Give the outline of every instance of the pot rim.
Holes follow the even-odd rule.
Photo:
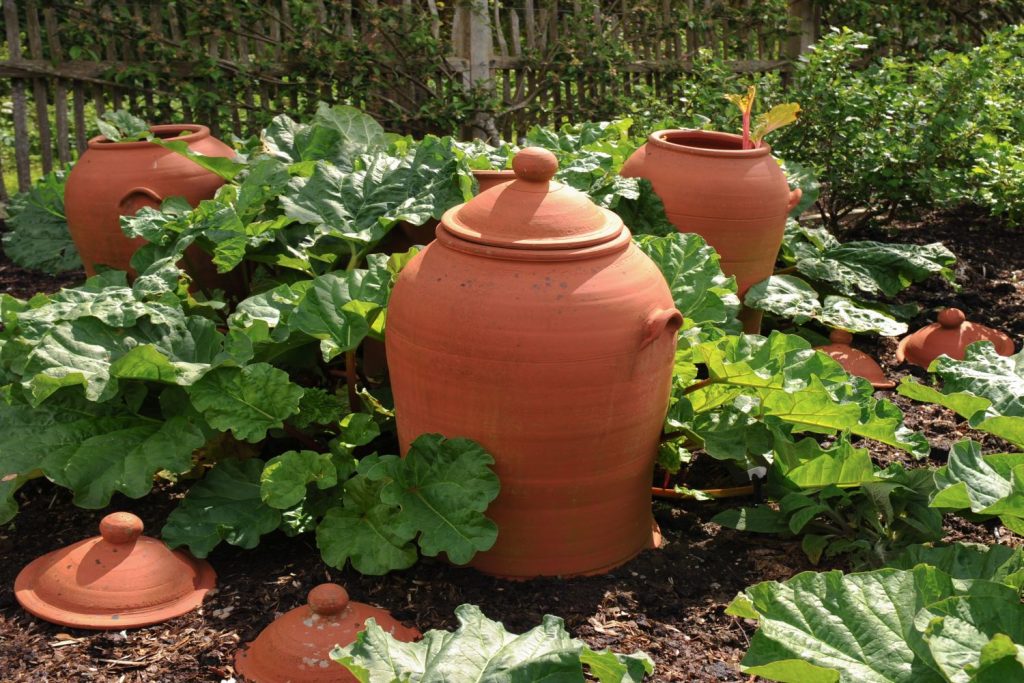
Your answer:
[[[656,147],[674,152],[729,159],[746,159],[767,156],[771,155],[771,146],[763,142],[759,147],[745,150],[740,148],[742,144],[742,136],[731,133],[698,129],[666,129],[653,132],[649,137],[648,143]],[[712,140],[728,144],[735,144],[737,148],[733,149],[701,146],[699,142]],[[688,144],[676,140],[681,139],[698,144]]]
[[[206,125],[183,123],[181,124],[161,124],[149,126],[149,131],[155,134],[189,131],[187,135],[178,135],[161,139],[180,141],[191,143],[201,140],[210,136],[210,130]],[[88,149],[108,150],[125,149],[154,148],[158,146],[146,140],[129,142],[112,142],[104,134],[88,139]]]

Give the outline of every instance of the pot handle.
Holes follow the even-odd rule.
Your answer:
[[[126,193],[119,203],[119,208],[122,215],[134,216],[140,209],[147,206],[158,210],[163,200],[159,194],[148,188],[142,186],[133,188]]]
[[[641,342],[641,348],[645,348],[663,335],[673,335],[679,330],[683,323],[683,316],[676,308],[662,309],[658,308],[651,311],[643,322],[644,335]]]
[[[787,214],[793,210],[799,203],[802,197],[802,188],[796,188],[791,190],[787,207]]]

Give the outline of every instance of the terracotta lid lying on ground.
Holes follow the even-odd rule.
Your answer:
[[[117,630],[159,623],[193,610],[201,604],[207,592],[215,587],[216,574],[207,562],[193,558],[182,551],[171,551],[162,541],[143,535],[143,522],[136,515],[121,512],[108,515],[100,522],[100,535],[49,553],[28,564],[18,575],[15,584],[15,597],[27,611],[46,621],[77,628],[103,630]]]
[[[853,335],[844,330],[833,330],[830,335],[831,344],[822,346],[816,348],[836,360],[848,373],[868,380],[876,389],[889,389],[894,387],[895,383],[888,379],[880,366],[872,357],[850,345],[853,339]]]
[[[958,360],[962,360],[967,346],[976,341],[992,341],[998,354],[1006,356],[1012,355],[1014,351],[1014,343],[1005,333],[976,323],[967,321],[964,312],[956,308],[948,308],[940,312],[937,323],[931,324],[903,338],[898,345],[896,356],[899,362],[907,362],[927,369],[931,362],[940,355],[944,354]]]
[[[418,639],[421,635],[417,630],[403,626],[386,611],[366,604],[350,601],[346,590],[338,584],[327,583],[317,586],[309,592],[307,604],[289,611],[267,626],[247,648],[237,651],[235,659],[235,669],[244,679],[253,683],[293,683],[334,682],[357,683],[357,679],[331,660],[329,654],[335,645],[344,646],[355,642],[358,633],[362,631],[366,620],[373,617],[378,625],[389,632],[398,640],[408,642]]]

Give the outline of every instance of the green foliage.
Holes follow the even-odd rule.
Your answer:
[[[779,478],[785,482],[771,493],[778,499],[777,508],[765,506],[740,508],[719,513],[712,521],[737,530],[800,536],[803,550],[813,565],[823,558],[847,555],[854,566],[880,566],[912,544],[936,541],[943,537],[942,515],[929,507],[929,498],[934,489],[931,472],[925,469],[907,470],[896,464],[876,472],[866,451],[843,446],[828,463],[832,468],[822,470],[821,465],[799,468],[780,475],[784,468],[772,469],[772,479]]]
[[[1020,188],[1020,138],[1024,125],[1017,104],[1024,95],[1024,81],[1017,66],[1024,53],[1024,31],[1016,26],[986,35],[984,43],[968,51],[929,54],[929,58],[915,60],[898,51],[899,57],[873,58],[874,38],[843,28],[823,37],[800,59],[788,97],[804,103],[800,123],[779,135],[774,148],[782,157],[812,167],[827,189],[818,207],[834,225],[856,208],[867,208],[860,220],[916,207],[952,207],[968,201],[1019,222],[1024,201]],[[922,37],[922,44],[935,37]]]
[[[646,654],[619,655],[607,650],[596,653],[581,641],[570,638],[561,618],[546,615],[541,624],[522,634],[509,633],[501,623],[490,620],[475,605],[462,605],[455,609],[460,626],[453,632],[430,630],[418,642],[408,643],[399,641],[370,619],[353,644],[333,649],[331,657],[362,683],[392,683],[396,681],[413,681],[419,683],[440,683],[459,680],[495,680],[584,682],[584,666],[589,675],[602,683],[639,683],[655,668]]]
[[[728,614],[758,620],[758,629],[741,664],[744,672],[771,680],[793,683],[820,682],[922,683],[927,682],[975,683],[1019,678],[1024,672],[1019,653],[1024,641],[1024,611],[1015,588],[988,579],[956,580],[938,568],[922,564],[907,570],[886,569],[845,575],[839,571],[816,574],[808,571],[781,583],[765,582],[747,589],[726,609]]]
[[[1024,453],[1001,453],[982,456],[980,445],[970,440],[955,443],[950,452],[947,465],[935,471],[936,492],[931,501],[932,507],[948,510],[968,511],[984,518],[997,516],[1002,524],[1015,533],[1024,534]]]
[[[909,570],[919,564],[925,564],[933,566],[957,580],[981,579],[1004,584],[1021,591],[1024,586],[1024,550],[998,544],[989,546],[978,544],[953,543],[948,545],[920,546],[911,546],[899,557],[889,562],[889,567]]]
[[[917,306],[898,306],[886,301],[911,285],[937,274],[953,284],[955,256],[940,243],[921,245],[862,241],[841,243],[826,229],[809,227],[791,219],[787,224],[779,259],[783,267],[778,273],[750,288],[744,298],[744,304],[798,324],[813,320],[827,327],[841,329],[854,333],[874,332],[887,336],[899,336],[907,331],[906,323],[900,321],[916,312]]]
[[[80,268],[81,262],[68,230],[63,201],[64,188],[69,170],[56,170],[45,176],[35,184],[29,192],[14,195],[8,208],[7,226],[9,231],[2,237],[4,253],[15,263],[24,268],[55,274]]]
[[[942,390],[920,384],[906,377],[897,389],[899,393],[912,399],[942,405],[967,418],[971,427],[1000,437],[1024,450],[1024,402],[1021,398],[1024,393],[1024,351],[1008,358],[997,354],[991,342],[977,342],[967,346],[963,362],[942,355],[931,364],[930,369],[943,383]]]
[[[133,142],[145,139],[150,133],[148,124],[144,120],[133,115],[125,110],[117,110],[104,113],[101,117],[96,120],[96,125],[104,137],[110,142]]]

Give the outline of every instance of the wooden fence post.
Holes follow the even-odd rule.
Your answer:
[[[789,7],[789,26],[791,33],[786,45],[786,57],[792,60],[797,59],[817,38],[819,13],[814,0],[790,0]]]
[[[464,86],[471,90],[481,89],[490,92],[494,87],[491,65],[493,53],[489,0],[462,0],[456,9],[457,15],[453,29],[453,45],[455,54],[461,64]],[[470,123],[470,133],[472,137],[484,139],[498,136],[491,111],[477,111]]]
[[[28,191],[31,187],[31,170],[29,152],[30,139],[27,118],[27,102],[25,88],[25,81],[15,77],[11,82],[14,127],[15,133],[15,157],[19,191]],[[4,17],[10,62],[17,63],[22,60],[18,11],[14,0],[4,0]]]

